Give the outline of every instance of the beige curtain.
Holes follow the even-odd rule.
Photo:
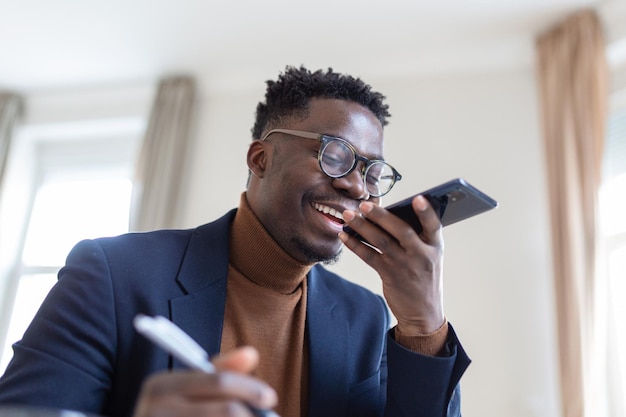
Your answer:
[[[6,92],[0,92],[0,204],[2,202],[5,186],[4,187],[6,167],[15,130],[23,115],[24,107],[23,100],[20,96]],[[10,280],[11,272],[15,266],[15,245],[11,245],[13,235],[7,235],[7,229],[0,226],[0,234],[5,234],[0,237],[0,346],[4,346],[4,342],[8,326],[8,320],[2,320],[10,313],[10,307],[13,303],[9,298],[9,294],[12,294],[11,288],[13,284]],[[4,216],[0,214],[0,222],[4,222]],[[9,242],[10,248],[3,243]]]
[[[2,197],[3,181],[11,143],[14,130],[23,112],[23,102],[20,96],[10,93],[0,92],[0,198]]]
[[[179,191],[182,185],[182,178],[188,146],[195,94],[195,84],[193,78],[180,76],[165,79],[160,82],[152,109],[138,163],[134,182],[130,222],[130,231],[145,231],[154,229],[175,227],[176,211],[179,201]]]
[[[552,230],[552,241],[559,347],[560,375],[563,417],[599,417],[594,411],[598,405],[597,388],[604,383],[602,376],[603,360],[606,348],[603,322],[604,318],[602,299],[606,299],[605,284],[596,271],[596,234],[597,194],[601,179],[601,167],[607,108],[608,73],[605,55],[605,45],[601,23],[593,11],[585,10],[575,14],[537,38],[538,78],[543,115],[543,124]]]

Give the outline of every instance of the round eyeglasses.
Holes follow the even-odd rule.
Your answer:
[[[353,145],[343,139],[322,134],[286,129],[273,129],[266,133],[260,140],[265,141],[272,133],[281,133],[302,138],[318,140],[322,143],[318,155],[318,160],[321,170],[328,176],[332,178],[342,178],[351,173],[357,166],[359,162],[364,162],[360,171],[366,189],[371,196],[380,197],[388,193],[402,177],[397,170],[383,160],[371,160],[358,154]]]

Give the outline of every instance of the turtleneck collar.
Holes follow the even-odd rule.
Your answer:
[[[231,227],[230,236],[230,264],[251,281],[260,286],[285,294],[290,294],[297,290],[311,268],[312,264],[303,264],[296,260],[284,251],[269,234],[253,212],[248,204],[245,191],[240,197],[240,204]]]

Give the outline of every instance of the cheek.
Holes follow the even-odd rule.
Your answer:
[[[273,180],[279,183],[281,187],[288,188],[309,185],[313,182],[319,181],[322,178],[327,178],[320,169],[316,158],[297,158],[295,157],[288,160],[277,161],[271,168],[267,175],[271,175]]]
[[[270,184],[271,192],[275,198],[280,199],[284,203],[292,197],[308,192],[314,187],[318,187],[329,179],[320,169],[317,157],[317,152],[309,152],[301,148],[280,147],[279,152],[274,154],[271,163],[266,172],[265,180]]]

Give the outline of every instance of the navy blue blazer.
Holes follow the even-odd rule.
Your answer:
[[[0,382],[0,404],[12,403],[49,406],[117,417],[131,416],[142,381],[151,373],[183,366],[134,331],[132,321],[137,313],[166,316],[192,336],[212,355],[219,352],[225,302],[228,267],[229,227],[235,214],[235,209],[216,221],[192,230],[167,230],[82,241],[69,254],[65,266],[59,271],[59,280],[46,299],[21,341],[14,345],[14,356]],[[433,358],[415,354],[398,345],[388,332],[389,312],[382,297],[315,265],[307,276],[308,289],[306,327],[309,345],[309,417],[358,416],[434,416],[460,415],[458,381],[470,362],[451,329],[448,345],[449,356]]]

